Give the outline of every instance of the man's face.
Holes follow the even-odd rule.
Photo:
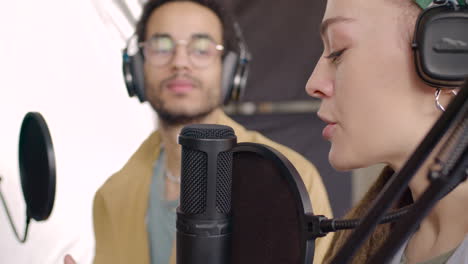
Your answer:
[[[196,65],[187,48],[187,43],[201,36],[210,38],[214,44],[222,44],[222,25],[216,14],[206,7],[190,2],[172,2],[163,5],[155,10],[149,19],[146,32],[146,40],[159,36],[170,37],[176,45],[175,52],[171,60],[165,65],[156,65],[150,62],[149,57],[145,56],[144,70],[146,95],[151,105],[158,113],[160,118],[165,121],[174,124],[186,123],[210,113],[220,105],[220,90],[222,66],[221,51],[217,51],[212,60],[202,67]]]

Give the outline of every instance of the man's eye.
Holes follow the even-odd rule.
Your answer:
[[[198,55],[208,55],[210,54],[210,50],[203,48],[198,48],[200,49],[195,48],[194,50],[193,48],[193,52]]]
[[[161,38],[154,39],[151,41],[150,42],[150,48],[153,52],[160,53],[168,53],[172,52],[174,48],[174,44],[172,40],[170,38],[164,37],[159,37]]]
[[[168,48],[159,48],[155,50],[156,53],[161,54],[172,53],[172,49]]]

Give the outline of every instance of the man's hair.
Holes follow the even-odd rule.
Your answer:
[[[136,25],[136,33],[138,42],[144,42],[146,39],[146,35],[147,25],[150,17],[156,9],[167,3],[174,2],[192,2],[203,6],[209,9],[216,14],[217,17],[219,18],[222,25],[223,33],[222,31],[223,43],[226,51],[234,51],[238,52],[237,42],[236,35],[234,29],[234,22],[227,9],[222,6],[215,0],[148,0],[143,7],[143,10],[140,18]]]

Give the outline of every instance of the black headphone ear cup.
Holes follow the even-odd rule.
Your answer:
[[[241,58],[238,63],[237,69],[237,73],[235,74],[234,79],[233,87],[231,93],[231,100],[236,101],[241,100],[239,99],[243,97],[245,91],[249,72],[249,59],[243,59]]]
[[[144,75],[144,57],[141,51],[138,51],[133,57],[132,69],[133,71],[134,81],[135,93],[140,101],[140,102],[144,102],[146,101],[146,97]]]
[[[135,94],[135,89],[133,80],[132,69],[131,71],[132,65],[132,57],[128,55],[128,53],[127,48],[125,48],[122,53],[122,67],[123,75],[125,83],[129,97],[133,97]]]
[[[468,36],[467,32],[468,24],[468,14],[467,9],[456,11],[449,5],[431,7],[425,10],[419,17],[416,24],[413,43],[414,57],[417,72],[423,81],[429,85],[437,87],[459,87],[468,73]]]
[[[144,84],[144,73],[143,64],[144,62],[143,55],[139,50],[136,54],[132,56],[128,55],[127,49],[125,49],[123,53],[123,72],[128,94],[131,98],[136,95],[140,102],[145,102],[146,100]]]
[[[223,67],[221,85],[221,98],[223,103],[225,104],[231,100],[232,91],[234,90],[236,76],[238,72],[239,61],[239,57],[234,51],[229,51],[225,56],[223,60]]]

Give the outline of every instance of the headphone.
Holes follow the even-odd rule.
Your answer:
[[[223,56],[222,68],[221,91],[221,98],[223,105],[233,101],[238,101],[244,93],[249,72],[249,63],[251,59],[251,55],[244,40],[241,29],[237,22],[233,23],[238,51],[226,50]],[[140,102],[145,102],[147,98],[145,94],[144,79],[144,68],[143,70],[144,60],[143,52],[138,46],[136,34],[133,34],[131,38],[127,41],[126,47],[122,51],[123,56],[122,60],[123,64],[122,70],[128,94],[131,97],[136,96]]]
[[[415,62],[418,74],[426,84],[439,88],[456,88],[461,86],[465,78],[468,77],[468,0],[436,0],[432,1],[424,0],[413,0],[424,10],[417,20],[412,46],[413,49]]]

